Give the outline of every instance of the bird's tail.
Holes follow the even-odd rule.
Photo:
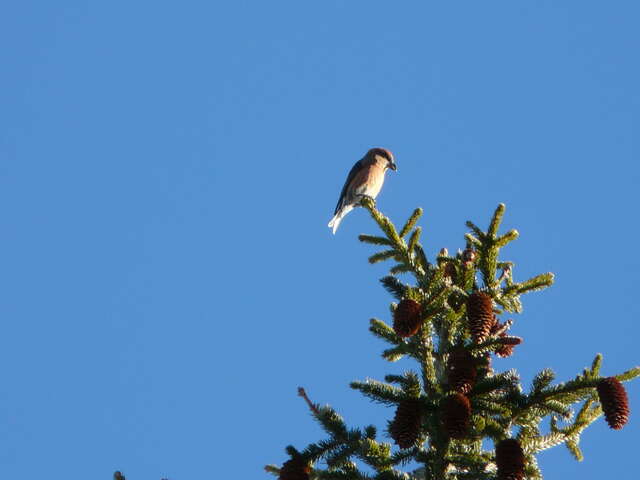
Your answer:
[[[328,224],[328,227],[332,228],[332,232],[334,235],[337,229],[345,215],[351,211],[355,207],[351,205],[346,205],[338,210],[334,216]]]

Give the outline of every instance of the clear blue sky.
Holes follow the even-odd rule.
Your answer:
[[[522,237],[504,253],[517,263],[516,279],[551,270],[558,278],[552,290],[529,295],[512,331],[526,339],[513,358],[495,361],[499,368],[519,368],[527,385],[535,372],[549,365],[568,380],[602,351],[606,375],[638,365],[638,321],[640,134],[640,3],[632,1],[441,2],[321,1],[8,1],[0,14],[0,366],[0,477],[15,480],[43,478],[108,479],[119,468],[132,480],[261,479],[263,464],[283,462],[285,444],[301,446],[323,437],[295,390],[303,384],[314,401],[334,405],[354,426],[374,423],[382,427],[393,412],[371,403],[347,387],[349,381],[408,369],[411,363],[388,364],[378,357],[384,345],[366,332],[370,316],[388,319],[389,297],[377,283],[386,268],[366,264],[372,249],[357,242],[356,234],[375,231],[363,210],[350,213],[334,238],[326,226],[348,170],[370,145],[385,146],[395,153],[400,171],[389,175],[377,205],[398,222],[419,205],[425,208],[423,239],[429,255],[462,246],[466,219],[485,225],[498,202],[508,204],[505,228],[519,228]],[[602,419],[582,436],[586,461],[577,464],[562,446],[539,456],[546,478],[636,479],[640,421],[636,411],[620,433],[609,430]],[[640,410],[640,383],[627,384],[633,410]]]

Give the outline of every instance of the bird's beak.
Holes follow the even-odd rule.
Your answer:
[[[397,167],[395,163],[390,163],[389,166],[393,171],[397,171]]]

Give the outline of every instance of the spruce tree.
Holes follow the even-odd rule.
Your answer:
[[[507,357],[515,353],[522,339],[511,334],[512,320],[500,321],[503,314],[522,312],[521,295],[552,286],[553,274],[545,273],[521,282],[514,281],[514,264],[499,257],[501,248],[518,237],[516,229],[500,235],[498,231],[506,208],[503,204],[498,206],[485,232],[469,221],[464,248],[452,256],[443,248],[433,262],[429,261],[420,242],[421,228],[416,225],[423,211],[417,208],[400,230],[376,208],[373,200],[365,199],[361,202],[381,229],[383,235],[360,235],[360,241],[383,248],[368,259],[370,263],[393,260],[389,275],[381,279],[382,285],[397,301],[391,304],[392,324],[376,319],[371,319],[369,331],[390,345],[381,355],[391,363],[407,358],[418,365],[401,375],[387,375],[383,381],[353,381],[350,386],[375,402],[391,407],[386,434],[393,443],[378,439],[377,427],[351,428],[333,408],[313,403],[301,387],[299,393],[307,403],[311,413],[327,433],[327,438],[299,449],[289,445],[286,449],[290,458],[281,466],[269,465],[264,468],[282,480],[450,480],[517,480],[543,478],[535,457],[539,452],[563,444],[577,460],[583,459],[579,444],[582,431],[602,415],[612,429],[622,429],[629,416],[628,399],[622,383],[640,375],[640,366],[606,379],[600,376],[602,357],[599,353],[589,366],[569,381],[554,384],[554,372],[546,367],[535,376],[530,387],[523,387],[515,370],[497,371],[493,357]],[[408,273],[411,283],[405,283],[398,275]]]

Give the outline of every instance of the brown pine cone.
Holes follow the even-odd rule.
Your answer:
[[[515,439],[504,439],[497,443],[495,450],[496,454],[497,476],[497,480],[523,480],[524,476],[525,458],[524,454],[519,442]]]
[[[510,320],[504,323],[500,322],[494,314],[494,322],[489,333],[490,336],[498,335],[498,338],[504,339],[504,342],[496,348],[495,352],[499,357],[504,358],[511,356],[515,346],[521,344],[523,340],[522,338],[508,335],[507,332],[511,325],[512,321]]]
[[[626,391],[621,382],[614,377],[608,377],[600,380],[597,385],[597,391],[607,423],[613,429],[619,430],[627,423],[630,412],[627,395]]]
[[[470,295],[467,301],[467,308],[468,326],[473,340],[476,344],[481,343],[485,340],[489,334],[491,329],[495,322],[493,310],[493,302],[491,297],[485,292],[477,291]]]
[[[292,458],[284,463],[280,471],[279,480],[309,480],[309,476],[310,468],[309,464],[299,457],[295,457],[297,458]]]
[[[403,449],[409,448],[416,444],[420,436],[422,425],[422,414],[419,400],[415,399],[403,400],[398,406],[393,421],[390,422],[388,430],[390,435],[398,446]]]
[[[497,348],[495,352],[499,357],[504,358],[511,356],[516,345],[522,344],[522,338],[519,337],[509,336],[504,332],[499,335],[499,338],[504,338],[504,343]]]
[[[394,318],[393,327],[396,334],[402,337],[409,337],[417,333],[422,323],[421,310],[421,305],[416,301],[409,299],[403,299],[398,305],[394,313]]]
[[[456,393],[445,398],[441,406],[442,421],[444,429],[451,438],[460,439],[465,437],[469,431],[471,414],[471,406],[468,398],[464,395],[460,393]]]
[[[449,388],[463,394],[468,394],[472,389],[475,384],[477,375],[475,359],[467,349],[459,348],[454,350],[450,353],[447,365],[447,373]]]

